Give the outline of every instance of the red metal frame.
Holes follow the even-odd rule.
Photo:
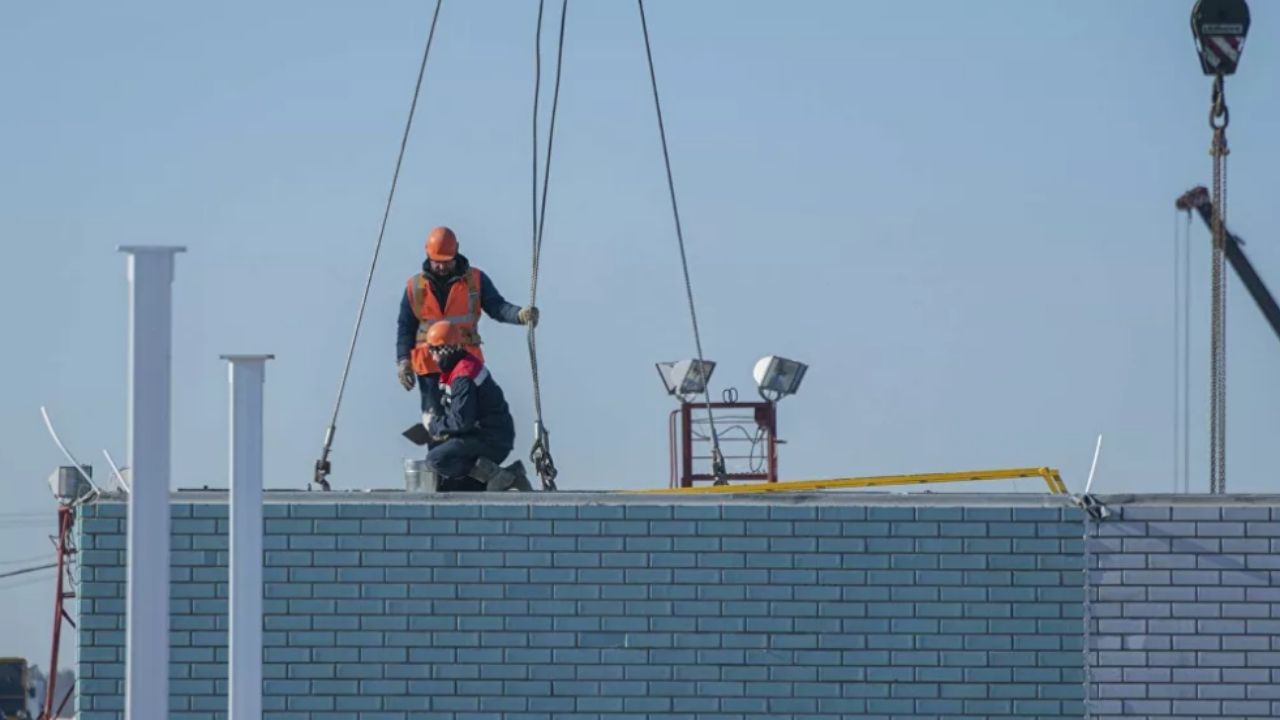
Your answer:
[[[670,487],[693,487],[696,482],[711,482],[718,479],[712,472],[695,472],[695,460],[704,458],[695,458],[693,444],[695,440],[693,436],[694,412],[700,410],[722,411],[751,410],[756,427],[764,431],[764,454],[765,466],[763,472],[742,472],[728,473],[724,479],[731,481],[778,482],[778,476],[776,404],[768,402],[714,402],[709,404],[696,402],[682,402],[681,406],[670,414],[668,430],[670,453]]]
[[[61,631],[63,620],[75,630],[76,624],[65,609],[65,600],[75,598],[75,590],[64,590],[67,567],[76,551],[69,538],[75,523],[75,505],[63,505],[58,509],[59,529],[57,547],[58,554],[56,588],[53,622],[51,655],[45,699],[40,720],[52,720],[60,715],[70,697],[74,684],[66,691],[56,711],[53,705],[56,692]]]

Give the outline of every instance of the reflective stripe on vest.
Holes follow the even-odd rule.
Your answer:
[[[467,345],[480,345],[480,338],[476,328],[481,312],[481,289],[480,270],[472,268],[468,271],[465,284],[454,282],[450,287],[443,310],[430,287],[430,282],[422,272],[409,280],[407,290],[412,309],[419,322],[416,343],[421,345],[426,343],[426,335],[432,324],[446,319],[459,328]]]

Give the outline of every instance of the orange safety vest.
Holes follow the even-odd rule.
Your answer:
[[[453,282],[449,289],[445,307],[441,309],[430,284],[430,280],[421,272],[408,280],[406,292],[412,309],[419,322],[415,345],[411,354],[411,362],[415,373],[419,375],[439,373],[440,369],[427,350],[426,341],[428,331],[432,324],[444,320],[449,321],[461,331],[468,352],[483,361],[483,355],[480,348],[481,341],[477,328],[481,313],[481,271],[472,267],[465,276],[465,282]]]

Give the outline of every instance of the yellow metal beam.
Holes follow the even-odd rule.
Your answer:
[[[1007,480],[1034,477],[1042,478],[1051,494],[1066,495],[1068,491],[1057,469],[1045,467],[998,469],[960,472],[878,476],[870,477],[757,483],[733,485],[708,485],[685,488],[669,488],[650,490],[632,491],[643,494],[667,494],[762,493],[881,487],[907,485],[996,480]]]

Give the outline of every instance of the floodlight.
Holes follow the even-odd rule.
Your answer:
[[[704,393],[717,363],[710,361],[691,359],[678,361],[657,363],[656,366],[668,395],[683,398]]]
[[[807,364],[777,356],[768,356],[761,359],[755,364],[752,374],[762,397],[772,402],[797,392],[807,370]]]
[[[49,477],[48,482],[51,490],[57,500],[69,502],[77,501],[91,493],[93,489],[89,479],[92,475],[92,467],[88,465],[82,465],[78,468],[72,464],[71,466],[58,466]]]

